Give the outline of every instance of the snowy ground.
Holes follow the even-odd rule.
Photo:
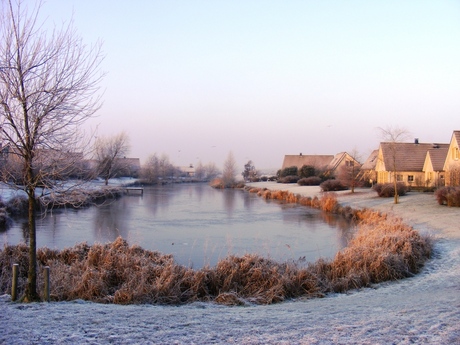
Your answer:
[[[345,294],[334,294],[322,299],[300,300],[265,306],[224,307],[208,303],[198,303],[179,307],[144,305],[101,305],[82,301],[51,303],[18,304],[10,302],[10,296],[0,296],[0,344],[7,344],[460,344],[460,209],[438,206],[432,195],[412,194],[401,198],[401,203],[395,206],[392,199],[377,198],[374,192],[360,191],[354,195],[339,194],[339,203],[357,207],[370,207],[399,216],[422,232],[431,234],[436,241],[434,258],[428,262],[422,273],[412,278]],[[279,184],[261,183],[255,186],[265,186],[271,189],[291,189],[296,193],[314,195],[318,193],[317,187],[288,187]]]

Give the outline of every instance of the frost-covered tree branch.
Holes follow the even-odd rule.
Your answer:
[[[10,0],[1,2],[0,38],[0,122],[3,152],[7,151],[7,157],[2,176],[5,180],[22,186],[28,197],[29,203],[29,237],[30,251],[28,284],[25,299],[30,301],[39,299],[36,289],[36,244],[35,221],[36,195],[37,188],[52,187],[52,182],[76,168],[75,164],[80,156],[77,152],[82,139],[82,132],[78,130],[84,122],[95,114],[101,105],[101,97],[98,93],[100,82],[104,75],[100,70],[103,58],[100,41],[92,46],[84,44],[73,27],[72,21],[61,28],[56,28],[50,32],[44,30],[43,24],[38,21],[40,11],[43,5],[40,1],[32,8],[27,7],[25,2]]]

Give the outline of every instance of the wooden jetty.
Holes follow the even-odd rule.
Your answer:
[[[125,188],[126,195],[127,194],[138,194],[143,195],[143,188],[135,187],[127,187],[129,188]]]

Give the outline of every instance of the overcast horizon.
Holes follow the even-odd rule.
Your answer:
[[[126,131],[131,141],[130,157],[139,157],[143,164],[149,154],[168,155],[172,163],[179,166],[213,162],[220,168],[231,150],[240,168],[250,159],[258,169],[279,169],[286,154],[333,154],[358,149],[363,162],[382,140],[376,128],[392,126],[405,128],[421,142],[449,143],[453,130],[459,130],[460,88],[460,2],[456,1],[287,1],[131,1],[47,0],[42,7],[42,18],[59,26],[73,17],[76,30],[86,44],[90,45],[101,39],[106,57],[101,68],[108,73],[102,85],[104,105],[85,128],[98,128],[98,134],[107,136]],[[24,3],[32,6],[36,1],[29,0]]]

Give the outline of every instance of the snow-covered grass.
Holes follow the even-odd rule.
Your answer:
[[[391,201],[376,197],[374,193],[361,192],[354,195],[341,194],[338,198],[340,204],[355,207],[368,207],[398,216],[418,230],[433,237],[435,254],[418,275],[391,283],[381,283],[369,288],[352,291],[346,294],[331,294],[321,299],[299,299],[272,305],[248,305],[241,307],[230,307],[209,303],[198,302],[177,307],[154,305],[105,305],[83,301],[23,304],[11,303],[9,295],[0,296],[0,343],[11,344],[247,344],[460,344],[460,229],[460,214],[457,210],[437,205],[432,195],[412,194],[402,197],[399,205],[393,205]]]

